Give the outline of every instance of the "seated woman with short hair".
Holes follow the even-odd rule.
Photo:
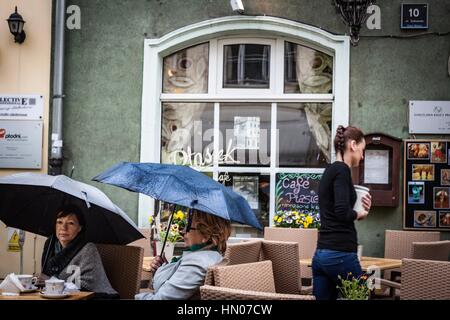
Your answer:
[[[118,294],[112,287],[106,275],[98,250],[94,243],[87,242],[85,238],[85,231],[86,225],[84,217],[80,209],[75,206],[66,206],[57,214],[55,224],[55,233],[46,240],[42,256],[42,273],[40,277],[41,282],[53,276],[66,281],[72,281],[80,286],[80,291],[88,291],[95,292],[94,298],[99,298],[114,299],[119,298]]]
[[[153,259],[151,267],[154,273],[153,280],[153,284],[154,292],[142,293],[135,296],[136,299],[143,300],[171,300],[192,299],[199,298],[199,288],[203,285],[208,267],[217,264],[223,260],[223,255],[226,250],[226,243],[231,232],[231,226],[229,221],[213,215],[194,210],[192,216],[188,218],[187,225],[183,231],[183,235],[186,248],[179,259],[175,258],[169,263],[159,256]]]

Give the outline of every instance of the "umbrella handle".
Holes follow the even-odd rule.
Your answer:
[[[162,257],[164,252],[166,241],[167,243],[168,233],[169,235],[171,225],[176,208],[176,206],[174,206],[174,210],[173,208],[169,221],[167,232],[166,232],[164,241],[162,247],[160,255]]]

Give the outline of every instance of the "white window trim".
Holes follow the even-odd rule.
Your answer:
[[[319,99],[314,95],[281,94],[281,89],[277,86],[275,95],[261,97],[245,95],[246,101],[260,102],[264,101],[277,102],[294,102],[324,100],[328,102],[334,97],[332,116],[332,132],[334,132],[339,124],[347,126],[349,122],[349,82],[350,60],[350,38],[346,36],[334,35],[316,27],[280,18],[265,16],[230,16],[205,21],[184,27],[169,33],[158,39],[145,39],[144,45],[143,82],[141,125],[141,147],[140,162],[160,162],[161,118],[161,101],[168,100],[183,100],[183,96],[170,94],[162,94],[162,81],[163,57],[169,54],[198,43],[210,41],[210,57],[217,48],[218,42],[212,39],[234,35],[251,35],[256,37],[277,38],[277,48],[278,54],[283,41],[279,39],[283,37],[295,42],[297,41],[326,52],[332,52],[334,56],[334,67],[333,94]],[[154,199],[140,193],[139,200],[138,223],[139,227],[148,227],[148,217],[154,212]],[[196,101],[233,101],[233,97],[217,94],[199,95],[186,95],[185,99],[204,98]],[[209,76],[209,89],[217,89],[217,81]],[[301,169],[285,168],[290,172],[304,172],[309,169]],[[209,65],[217,70],[220,64],[212,60]],[[276,174],[269,167],[258,170],[268,169],[272,177]],[[277,172],[286,171],[280,167]],[[273,214],[272,204],[269,213]],[[333,149],[332,158],[336,155]],[[214,107],[218,110],[218,104]],[[316,171],[321,169],[310,169]]]

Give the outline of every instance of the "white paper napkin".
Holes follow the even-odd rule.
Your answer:
[[[14,273],[12,273],[7,275],[7,276],[0,285],[0,291],[3,293],[7,293],[5,294],[12,293],[18,294],[26,289],[23,286],[20,281]]]

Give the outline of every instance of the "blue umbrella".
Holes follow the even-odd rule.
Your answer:
[[[152,163],[138,163],[122,162],[110,168],[93,178],[94,181],[105,183],[121,187],[131,191],[142,193],[159,200],[212,214],[227,220],[249,225],[261,230],[262,228],[253,211],[245,199],[241,196],[220,183],[197,171],[189,167],[177,165]]]

